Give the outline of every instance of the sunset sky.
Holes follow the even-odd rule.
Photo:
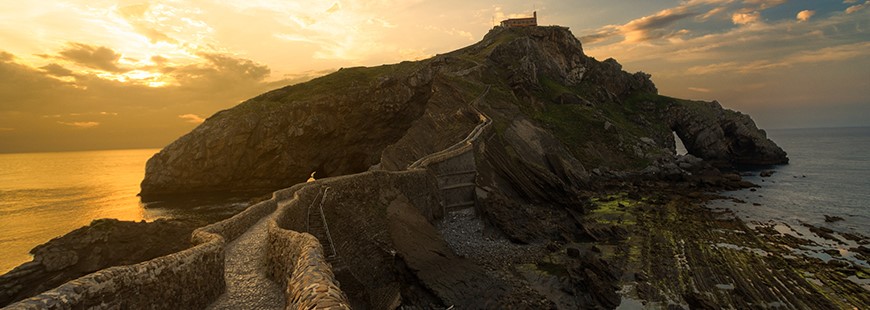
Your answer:
[[[0,152],[18,152],[163,147],[211,115],[265,91],[323,75],[342,67],[375,65],[426,58],[478,42],[495,22],[512,15],[529,15],[536,8],[540,24],[568,26],[581,41],[587,54],[602,60],[613,56],[628,70],[650,72],[662,95],[694,99],[719,100],[724,106],[751,114],[761,128],[869,126],[870,118],[870,0],[825,1],[821,0],[559,1],[426,1],[418,0],[266,1],[168,0],[164,1],[76,0],[71,1],[0,1]]]

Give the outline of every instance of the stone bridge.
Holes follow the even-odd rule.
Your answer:
[[[381,187],[379,196],[382,201],[391,200],[388,212],[403,212],[396,204],[412,205],[428,221],[442,217],[446,211],[473,206],[475,199],[475,180],[477,172],[474,154],[474,142],[491,125],[491,120],[476,107],[489,91],[489,87],[470,104],[479,116],[480,122],[463,140],[443,150],[421,158],[400,172],[373,171],[318,180],[274,192],[271,199],[253,205],[233,217],[195,230],[190,237],[194,246],[186,250],[133,265],[112,267],[84,276],[38,295],[10,305],[3,309],[70,309],[77,308],[118,309],[139,308],[162,309],[195,308],[224,309],[350,309],[349,299],[340,289],[336,274],[341,275],[345,267],[344,260],[355,256],[378,259],[391,259],[372,254],[385,252],[376,235],[366,244],[333,243],[333,235],[342,236],[341,240],[359,239],[358,232],[330,220],[341,216],[334,207],[324,209],[324,204],[348,204],[341,207],[352,208],[357,201],[374,198],[357,195],[373,195],[371,186]],[[374,308],[394,308],[399,305],[397,287],[387,284],[373,290]],[[374,264],[357,263],[357,269],[349,273],[375,274],[380,272]],[[348,285],[371,287],[380,283],[363,283],[341,280]],[[360,219],[356,229],[370,223]],[[459,279],[454,285],[462,285]]]

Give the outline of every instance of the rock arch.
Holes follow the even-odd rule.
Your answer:
[[[682,102],[676,103],[669,108],[669,126],[683,142],[689,154],[702,158],[716,165],[722,166],[743,165],[768,165],[789,163],[786,153],[772,141],[768,139],[765,131],[758,129],[753,120],[747,115],[734,111],[722,108],[717,101],[711,102]]]

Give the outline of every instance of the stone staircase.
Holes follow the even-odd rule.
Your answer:
[[[474,159],[474,152],[469,150],[469,151],[460,155],[438,163],[429,166],[429,169],[434,172],[438,181],[438,186],[441,191],[445,210],[449,212],[463,209],[475,205],[475,194],[477,171]]]
[[[490,88],[488,85],[484,92],[472,102],[471,106],[479,116],[480,122],[463,140],[445,149],[421,158],[409,165],[408,169],[424,168],[433,172],[436,176],[443,200],[444,209],[449,212],[464,209],[475,205],[476,197],[476,184],[477,170],[473,144],[488,126],[490,126],[492,121],[476,107],[479,103],[488,93]]]

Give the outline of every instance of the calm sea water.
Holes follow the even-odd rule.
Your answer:
[[[770,221],[781,222],[797,227],[804,223],[827,227],[837,231],[855,233],[870,236],[870,127],[857,128],[768,130],[768,136],[788,153],[790,164],[769,168],[776,171],[771,177],[762,178],[757,174],[743,178],[762,186],[755,192],[743,190],[727,194],[750,202],[743,204],[727,201],[715,203],[716,205],[729,207],[744,219],[762,223]],[[843,217],[844,221],[829,223],[824,222],[824,215]],[[762,206],[755,206],[751,204],[758,203]]]
[[[158,203],[142,204],[137,196],[139,185],[144,176],[145,161],[159,150],[153,149],[79,152],[0,154],[0,274],[4,273],[18,265],[31,259],[29,252],[33,247],[88,224],[94,219],[109,218],[138,221],[142,220],[151,221],[160,218],[226,217],[244,207],[245,204],[208,201],[188,201],[179,206]]]

